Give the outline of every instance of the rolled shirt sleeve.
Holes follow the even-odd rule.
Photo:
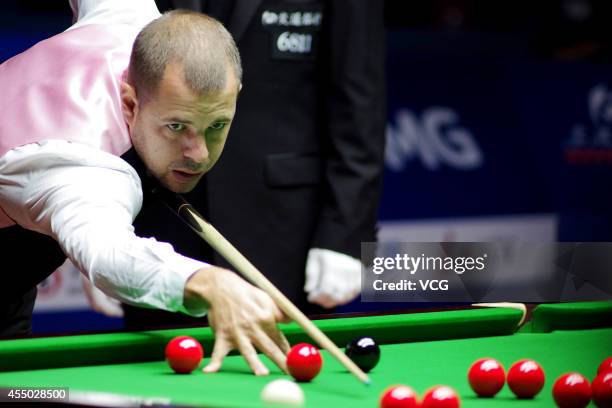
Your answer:
[[[203,315],[206,310],[186,310],[183,301],[185,283],[194,272],[210,265],[178,254],[170,244],[159,242],[152,238],[136,237],[132,223],[142,206],[142,191],[139,177],[130,165],[118,157],[78,143],[54,140],[30,144],[11,150],[0,159],[0,204],[6,213],[21,226],[51,236],[56,239],[68,258],[105,293],[127,303],[171,311],[178,311],[196,316]]]

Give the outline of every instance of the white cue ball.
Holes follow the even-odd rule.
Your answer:
[[[270,404],[290,406],[303,406],[305,398],[302,390],[300,386],[294,382],[286,379],[278,379],[270,382],[264,387],[261,393],[261,397],[262,401]]]

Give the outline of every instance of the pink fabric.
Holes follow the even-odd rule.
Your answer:
[[[85,25],[59,34],[38,44],[0,65],[0,137],[0,157],[14,147],[47,139],[60,139],[84,143],[116,155],[121,155],[130,148],[131,142],[121,109],[119,84],[123,73],[128,66],[132,43],[137,33],[133,28],[122,26]]]
[[[48,139],[60,139],[83,143],[116,155],[124,154],[132,145],[121,110],[120,93],[120,81],[128,65],[132,44],[139,30],[129,25],[97,25],[91,24],[66,31],[40,43],[0,65],[0,153],[0,157],[13,148],[26,144]],[[0,209],[0,228],[15,223]]]

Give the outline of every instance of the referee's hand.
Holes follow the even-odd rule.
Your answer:
[[[282,370],[287,373],[286,356],[290,348],[289,343],[277,327],[277,323],[287,321],[287,319],[271,298],[263,291],[250,284],[234,273],[228,270],[212,266],[196,272],[188,281],[185,287],[185,305],[196,300],[205,301],[209,305],[208,318],[215,335],[215,342],[210,363],[202,371],[207,372],[216,372],[221,368],[223,359],[230,351],[237,349],[243,356],[255,375],[267,375],[269,371],[259,358],[256,349],[264,353]]]
[[[308,295],[308,301],[329,309],[349,303],[359,295],[361,290],[361,264],[360,260],[344,254],[326,249],[316,248],[311,248],[308,254],[306,265],[306,277],[304,290]]]

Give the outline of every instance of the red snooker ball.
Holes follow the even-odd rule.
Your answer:
[[[612,357],[608,357],[599,365],[597,373],[598,375],[604,373],[611,372],[612,370]]]
[[[189,336],[179,336],[172,339],[167,345],[165,349],[165,354],[166,360],[169,365],[176,373],[183,374],[191,373],[200,363],[203,358],[204,352],[202,347],[197,340]]]
[[[505,380],[505,372],[503,367],[497,360],[490,358],[482,358],[473,363],[468,372],[468,380],[471,387],[478,396],[485,397],[492,397],[498,393],[503,387]]]
[[[511,366],[508,372],[507,379],[508,386],[515,395],[519,398],[532,398],[538,394],[544,386],[545,378],[544,372],[538,363],[532,360],[525,359],[518,361]]]
[[[310,344],[304,343],[299,343],[291,348],[287,356],[286,364],[290,374],[292,375],[295,380],[306,382],[311,381],[320,371],[322,367],[322,358],[317,348]]]
[[[583,375],[573,372],[571,373],[564,374],[555,381],[552,392],[555,401],[558,407],[563,408],[584,408],[589,404],[591,397],[591,388],[587,379]]]
[[[592,397],[593,401],[597,407],[602,408],[612,408],[612,371],[608,371],[597,375],[593,381],[591,385],[592,393]]]
[[[457,394],[451,387],[445,386],[435,386],[428,391],[424,396],[421,402],[420,408],[460,408],[460,400]]]
[[[419,407],[417,395],[413,389],[407,386],[401,385],[396,385],[388,388],[384,391],[380,399],[379,404],[379,408],[415,408]]]

